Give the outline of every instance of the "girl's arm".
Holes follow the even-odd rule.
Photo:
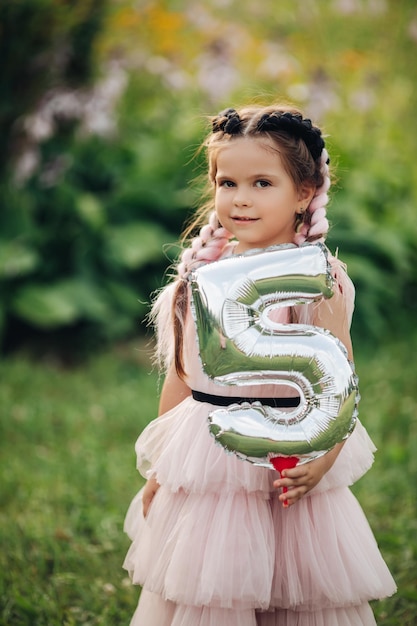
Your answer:
[[[168,371],[165,378],[161,393],[159,407],[159,415],[163,414],[175,407],[187,397],[191,395],[191,391],[184,381],[179,378],[173,364]],[[144,517],[146,517],[152,501],[156,493],[160,486],[155,477],[151,477],[147,482],[143,490],[142,496],[143,512]]]
[[[172,364],[167,372],[162,389],[160,398],[159,409],[159,415],[160,415],[170,410],[176,406],[186,398],[191,395],[191,390],[188,386],[177,374],[174,365]]]
[[[279,498],[284,506],[290,506],[316,486],[324,475],[333,466],[345,442],[341,442],[320,458],[300,466],[283,471],[280,479],[273,482],[275,488],[287,487],[289,492],[280,494]],[[330,300],[322,302],[316,309],[313,322],[314,325],[327,329],[343,343],[347,350],[349,360],[353,361],[352,346],[349,329],[350,325],[350,317],[347,304],[343,281],[336,283],[334,296]]]

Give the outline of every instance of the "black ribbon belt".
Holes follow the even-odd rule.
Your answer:
[[[238,397],[234,397],[214,395],[198,391],[192,390],[192,396],[196,401],[209,403],[214,405],[223,406],[228,406],[235,403],[239,404],[247,402],[248,403],[259,402],[264,405],[270,406],[276,408],[286,408],[297,407],[300,403],[300,397],[270,398]]]

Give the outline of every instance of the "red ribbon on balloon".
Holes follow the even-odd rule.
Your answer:
[[[296,466],[300,458],[293,456],[286,457],[282,456],[278,456],[270,459],[270,461],[273,466],[281,475],[283,470],[292,468]],[[283,493],[288,493],[288,488],[283,486]],[[284,501],[284,507],[288,506],[287,500]]]

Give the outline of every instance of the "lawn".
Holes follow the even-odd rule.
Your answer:
[[[139,432],[156,413],[159,378],[150,371],[146,345],[138,340],[93,357],[81,366],[66,369],[52,358],[39,360],[20,355],[6,359],[0,365],[0,444],[1,448],[0,533],[1,540],[0,563],[0,624],[18,626],[127,625],[136,605],[139,590],[131,585],[121,565],[129,543],[122,530],[124,514],[132,497],[141,483],[135,469],[134,442]],[[417,624],[417,493],[417,393],[411,355],[416,353],[417,336],[367,351],[364,346],[357,350],[357,367],[361,382],[361,416],[379,449],[375,466],[354,488],[372,526],[383,553],[398,583],[398,595],[374,606],[378,624],[388,626]]]

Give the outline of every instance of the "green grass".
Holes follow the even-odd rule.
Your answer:
[[[53,362],[36,362],[22,355],[7,359],[0,366],[0,542],[0,625],[127,625],[137,603],[138,589],[131,585],[121,565],[129,543],[122,530],[125,511],[141,483],[135,468],[134,441],[143,427],[156,413],[158,385],[156,374],[149,374],[149,364],[141,344],[132,344],[95,357],[80,368],[66,369]],[[417,595],[416,584],[417,562],[417,397],[413,359],[417,346],[417,336],[368,353],[363,346],[357,352],[357,366],[361,381],[361,417],[379,448],[375,466],[354,488],[367,515],[383,553],[399,585],[399,592],[392,598],[374,605],[378,624],[410,626],[417,623]]]
[[[417,350],[417,334],[406,339],[389,344],[367,355],[365,350],[357,350],[357,367],[360,379],[361,391],[360,416],[372,437],[378,449],[374,466],[352,489],[359,499],[373,529],[383,554],[397,582],[398,592],[392,598],[373,604],[378,624],[386,626],[414,626],[417,622],[417,382],[416,354]]]
[[[0,365],[1,446],[0,531],[1,542],[0,559],[1,624],[26,625],[64,625],[128,624],[137,602],[138,588],[132,587],[121,565],[129,543],[122,530],[124,515],[131,499],[141,484],[135,468],[134,442],[141,429],[156,413],[158,380],[141,364],[143,352],[134,346],[96,357],[81,369],[65,370],[53,364],[38,363],[22,358],[11,358]]]

